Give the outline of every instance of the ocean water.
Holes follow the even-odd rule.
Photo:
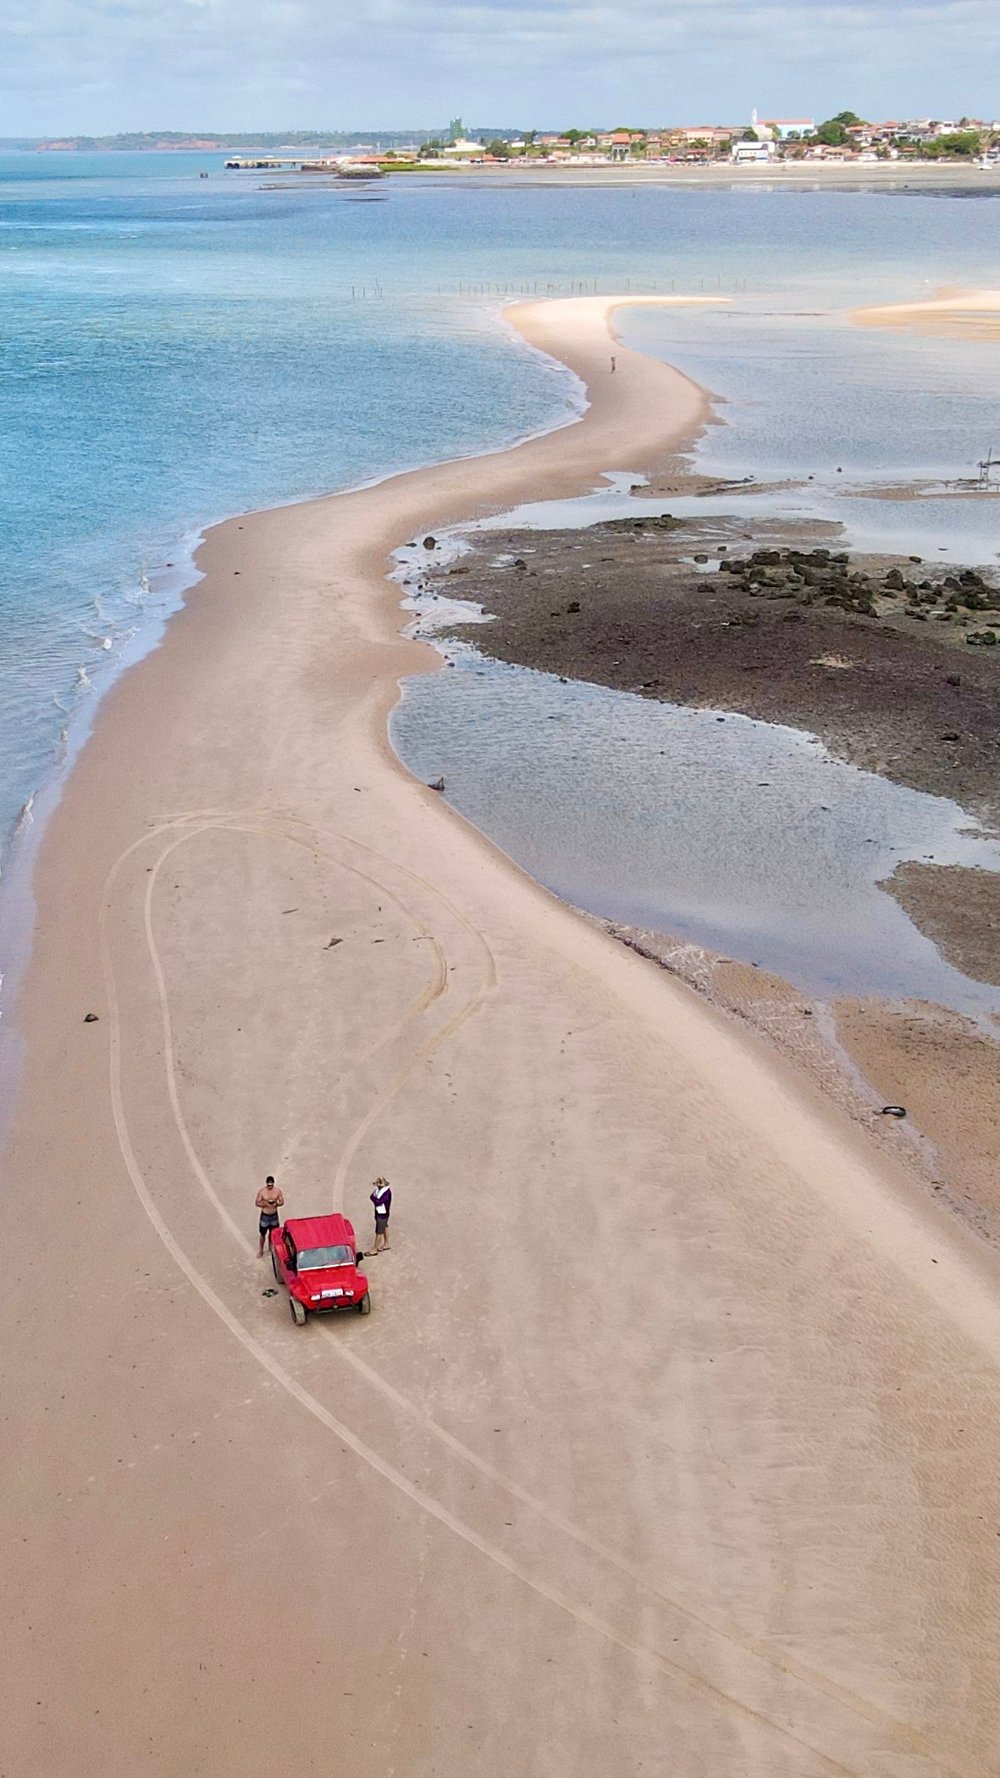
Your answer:
[[[394,232],[392,274],[373,218],[386,207],[337,194],[268,193],[162,163],[170,157],[131,157],[122,177],[115,156],[99,157],[98,177],[85,177],[76,156],[24,156],[0,166],[0,831],[5,838],[54,757],[70,714],[93,698],[131,636],[176,598],[177,575],[163,575],[166,563],[180,564],[201,527],[238,510],[296,498],[518,434],[545,422],[565,398],[551,371],[506,342],[484,310],[435,300],[427,278],[409,276],[413,219]],[[74,177],[53,178],[57,159]]]
[[[391,179],[375,188],[325,188],[301,177],[225,174],[219,155],[2,155],[0,163],[0,851],[10,840],[24,806],[51,776],[115,670],[153,637],[188,577],[189,548],[204,525],[241,509],[304,497],[443,456],[481,450],[558,421],[576,399],[572,378],[512,340],[498,317],[503,295],[580,289],[694,291],[732,298],[711,311],[629,312],[622,325],[629,340],[675,361],[726,397],[725,426],[711,430],[700,450],[705,463],[729,473],[814,469],[829,499],[838,466],[861,478],[961,472],[987,446],[1000,383],[990,352],[965,345],[935,347],[847,329],[820,312],[833,306],[919,295],[940,283],[988,283],[994,272],[997,200],[743,189],[540,187],[516,191],[485,178]]]

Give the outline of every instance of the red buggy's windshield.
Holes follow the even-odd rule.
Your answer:
[[[331,1268],[354,1264],[354,1251],[348,1244],[339,1244],[330,1246],[318,1247],[301,1251],[297,1259],[297,1271],[301,1271]]]

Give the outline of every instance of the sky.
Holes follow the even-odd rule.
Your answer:
[[[473,125],[540,127],[745,121],[755,106],[760,115],[824,118],[848,107],[869,118],[1000,116],[1000,6],[993,0],[734,0],[0,0],[0,137],[168,129],[234,130],[439,128],[457,114]]]

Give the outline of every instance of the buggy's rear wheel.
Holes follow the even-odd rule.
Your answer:
[[[289,1305],[291,1317],[293,1321],[296,1325],[301,1326],[305,1324],[307,1312],[303,1304],[296,1297],[289,1295]]]
[[[275,1254],[273,1248],[270,1249],[270,1254],[272,1269],[275,1279],[279,1279],[279,1272]]]
[[[371,1311],[371,1303],[370,1292],[366,1290],[358,1305],[360,1315],[368,1315]]]

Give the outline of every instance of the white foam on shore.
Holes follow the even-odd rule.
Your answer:
[[[102,637],[84,635],[93,653],[94,679],[83,662],[75,667],[74,694],[67,702],[53,691],[52,703],[65,717],[35,787],[28,795],[0,851],[0,892],[4,937],[0,1019],[29,959],[34,916],[32,877],[35,855],[47,820],[58,803],[73,766],[91,731],[104,695],[122,674],[159,644],[168,619],[183,605],[185,595],[202,578],[194,559],[204,533],[199,530],[187,532],[180,542],[169,545],[170,564],[149,577],[144,567],[133,587],[132,609],[142,608],[143,622],[127,622]],[[20,1061],[15,1039],[7,1034],[3,1044],[16,1044],[5,1058],[5,1068],[12,1079]],[[114,622],[100,594],[95,594],[90,602],[101,623]],[[145,595],[140,583],[146,577]]]

